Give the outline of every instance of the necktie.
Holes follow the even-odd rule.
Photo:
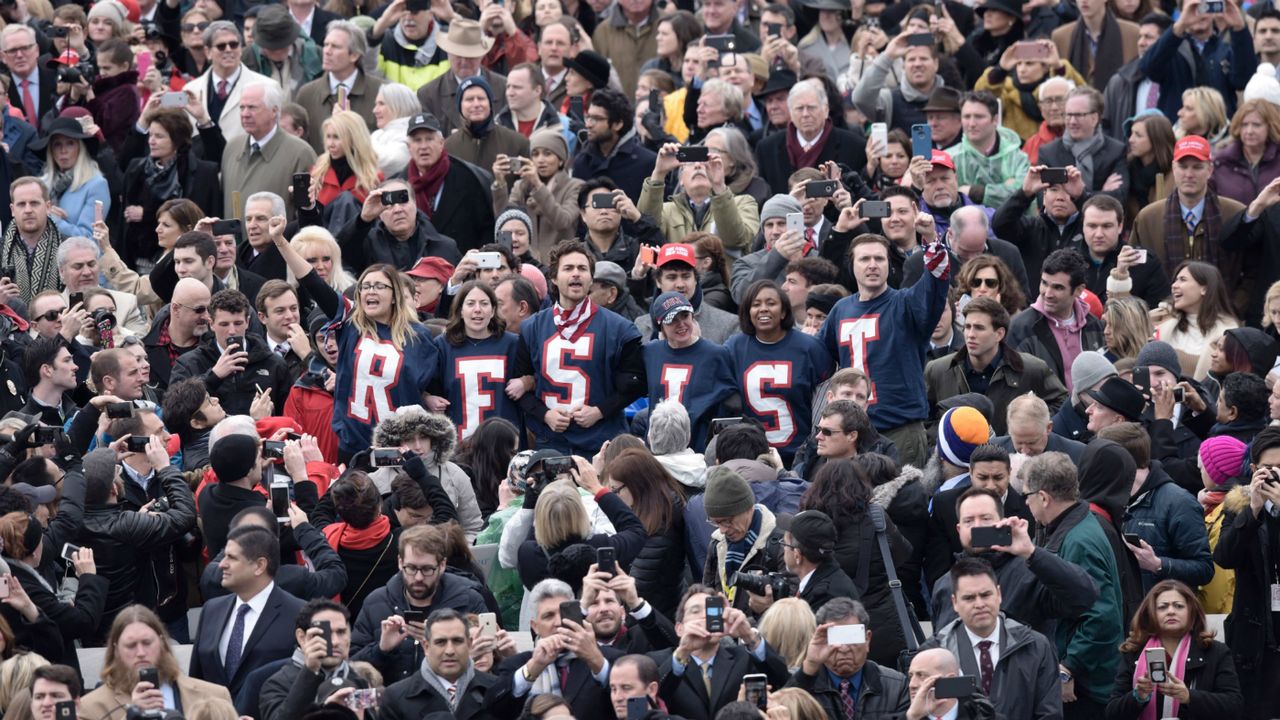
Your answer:
[[[289,346],[285,343],[281,343],[275,347],[275,352],[282,357],[288,354]]]
[[[226,679],[230,682],[235,676],[240,664],[244,641],[244,635],[245,617],[251,608],[248,604],[241,604],[237,611],[236,617],[234,621],[225,656],[224,666]]]
[[[1194,233],[1197,223],[1193,211],[1188,211],[1185,217],[1185,222],[1189,235]]]
[[[451,707],[456,707],[457,689],[456,684],[451,684],[447,687],[448,699],[449,703]]]
[[[251,157],[261,154],[261,146],[256,142],[251,142],[250,149],[250,153]]]
[[[1157,107],[1159,96],[1159,83],[1151,82],[1149,86],[1146,101],[1146,109]]]
[[[30,87],[30,80],[21,80],[22,89],[21,93],[24,109],[28,122],[39,128],[39,119],[37,115],[36,106]]]
[[[700,669],[703,681],[707,694],[708,699],[712,701],[712,695],[711,666],[709,663],[701,665]]]
[[[989,650],[993,642],[985,640],[978,643],[981,683],[984,694],[990,696],[990,692],[993,678],[994,670],[991,656]]]
[[[569,671],[567,664],[558,664],[558,671],[561,695],[565,695],[567,692],[567,683]]]
[[[804,237],[806,241],[805,245],[803,249],[802,256],[807,256],[809,252],[816,247],[815,238],[815,231],[812,227],[807,227],[804,232]]]
[[[845,720],[854,720],[856,713],[854,701],[851,692],[851,682],[847,679],[840,680],[840,693]]]
[[[229,92],[227,80],[221,79],[218,83],[217,92],[218,98],[224,101],[227,99]]]

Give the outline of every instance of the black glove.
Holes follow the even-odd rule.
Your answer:
[[[66,472],[80,465],[82,459],[81,455],[71,442],[70,436],[65,432],[59,430],[55,444],[55,454],[50,459],[62,470]]]
[[[348,464],[348,470],[356,469],[368,472],[375,470],[371,457],[372,449],[360,451],[353,455]]]
[[[527,485],[522,506],[525,509],[534,509],[540,494],[541,486],[544,481],[541,472],[529,474],[526,480]]]

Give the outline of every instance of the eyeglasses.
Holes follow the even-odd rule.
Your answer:
[[[708,518],[707,522],[710,526],[722,529],[731,529],[733,526],[733,518],[722,518],[720,519]]]
[[[609,120],[607,116],[588,114],[584,118],[584,122],[588,124],[605,123],[607,124]]]
[[[189,306],[179,303],[174,303],[179,306],[192,312],[197,315],[203,315],[208,313],[209,309],[207,305],[198,306],[196,307]]]
[[[1043,106],[1060,105],[1064,105],[1066,101],[1066,96],[1061,97],[1056,97],[1044,98],[1039,100],[1039,105]]]
[[[975,278],[971,284],[971,288],[975,289],[981,287],[986,287],[992,289],[999,289],[999,278]]]
[[[210,26],[211,22],[200,22],[198,23],[184,23],[180,25],[181,31],[188,32],[198,31],[202,32]]]
[[[362,291],[387,291],[393,289],[391,285],[380,282],[366,282],[360,284],[359,289]]]
[[[29,45],[18,46],[3,51],[4,54],[9,55],[14,55],[31,51],[37,47],[35,44],[27,44]]]
[[[1078,120],[1085,119],[1091,115],[1095,114],[1095,110],[1082,113],[1065,113],[1065,117],[1069,120],[1073,119]]]
[[[63,312],[62,310],[51,310],[41,315],[37,316],[32,320],[38,321],[42,320],[48,322],[52,322],[58,320],[61,316]]]
[[[234,40],[214,44],[213,46],[217,51],[239,50],[241,45],[240,41]]]
[[[831,437],[837,433],[841,434],[845,434],[844,432],[839,430],[835,430],[819,426],[816,429],[817,434],[826,437]]]
[[[402,566],[402,570],[406,577],[411,577],[420,576],[426,578],[434,576],[438,570],[438,566],[416,566],[407,564]]]

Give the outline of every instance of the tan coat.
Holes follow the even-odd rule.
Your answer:
[[[498,155],[516,156],[528,158],[530,154],[530,143],[528,138],[513,130],[493,123],[487,135],[482,138],[475,138],[466,127],[460,128],[447,138],[444,145],[450,157],[464,160],[491,172]]]
[[[719,237],[726,248],[746,253],[760,227],[759,212],[756,201],[750,195],[735,195],[730,191],[712,197],[710,210],[706,215],[701,226],[695,225],[693,212],[683,191],[676,193],[671,201],[663,202],[664,183],[645,178],[637,207],[641,213],[655,218],[667,241],[673,243],[684,242],[684,237],[691,232],[702,231],[711,232]]]
[[[131,704],[130,694],[113,691],[106,684],[81,697],[79,716],[85,720],[123,720],[126,716],[127,707]],[[192,708],[201,701],[212,699],[221,699],[230,704],[232,699],[226,687],[201,680],[183,676],[178,678],[177,683],[184,714],[190,714]]]
[[[338,96],[330,92],[330,80],[328,72],[305,84],[298,91],[295,102],[303,107],[307,112],[310,124],[309,137],[312,148],[317,155],[323,152],[323,140],[322,123],[331,116]],[[359,72],[348,95],[350,110],[357,113],[365,120],[370,133],[377,129],[373,110],[377,95],[383,84],[383,80]]]
[[[140,275],[126,264],[113,247],[108,247],[99,260],[100,268],[110,286],[116,291],[129,294],[136,297],[137,306],[146,308],[153,317],[166,302],[152,290],[150,277]],[[145,329],[141,334],[147,334]]]
[[[297,173],[308,173],[316,160],[316,154],[306,142],[277,128],[275,133],[256,156],[250,158],[250,139],[245,134],[228,142],[222,156],[225,219],[243,215],[243,202],[256,192],[269,191],[281,196],[286,202],[287,214],[291,219],[295,215],[289,188],[292,184],[292,176]],[[234,193],[239,193],[240,207],[235,207]]]
[[[1120,27],[1123,52],[1123,64],[1127,64],[1137,57],[1137,44],[1139,32],[1139,26],[1132,22],[1117,17],[1116,21]],[[1082,20],[1078,20],[1062,26],[1053,31],[1051,38],[1057,48],[1060,58],[1069,59],[1071,39],[1077,25]],[[1091,58],[1089,67],[1076,69],[1094,86],[1101,90],[1110,78],[1101,78],[1100,82],[1094,83],[1094,69]]]
[[[657,54],[656,39],[656,28],[659,15],[656,3],[652,7],[648,21],[640,29],[628,22],[620,7],[615,4],[595,28],[592,39],[595,51],[609,59],[616,70],[625,95],[633,97],[642,65]]]
[[[417,94],[419,100],[424,110],[432,114],[437,118],[446,137],[464,124],[458,108],[457,93],[460,82],[451,70],[419,88]],[[495,116],[506,108],[505,95],[506,80],[504,76],[482,67],[480,74],[489,84],[492,91],[491,111]]]
[[[505,183],[495,183],[492,188],[495,217],[510,205],[521,205],[527,208],[535,226],[531,250],[536,258],[545,263],[552,248],[560,241],[574,237],[579,214],[578,195],[584,181],[572,178],[562,169],[549,182],[532,189],[523,179],[516,181],[509,191]]]

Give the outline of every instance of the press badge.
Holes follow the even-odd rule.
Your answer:
[[[1271,594],[1271,608],[1272,612],[1280,612],[1280,583],[1275,583],[1270,586]]]

